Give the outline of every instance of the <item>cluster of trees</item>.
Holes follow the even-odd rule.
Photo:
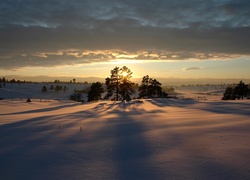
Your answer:
[[[150,78],[147,74],[146,76],[143,77],[141,85],[139,87],[139,98],[152,98],[156,97],[167,96],[167,94],[165,93],[163,94],[162,90],[161,83],[155,79]]]
[[[73,84],[71,83],[76,84],[77,83],[75,78],[71,79],[73,80],[67,81],[60,81],[59,79],[55,79],[54,82],[54,83],[58,84],[62,83],[66,83]],[[86,81],[84,82],[82,83],[84,84],[88,84],[88,82]],[[78,83],[79,85],[79,82]]]
[[[228,100],[243,99],[245,97],[249,97],[250,95],[250,87],[243,82],[241,80],[236,86],[232,87],[227,87],[223,95],[222,100]]]
[[[130,101],[131,99],[131,95],[135,93],[135,88],[137,85],[130,80],[132,76],[132,72],[128,67],[124,66],[122,68],[116,67],[112,70],[111,71],[111,75],[105,79],[105,89],[103,88],[103,84],[99,82],[94,83],[92,84],[88,93],[88,102],[92,101],[96,101],[102,99],[101,94],[106,91],[107,93],[104,99],[109,99],[117,101],[121,100],[122,101]],[[166,97],[167,95],[168,94],[162,92],[162,90],[161,83],[156,80],[151,78],[147,75],[143,77],[142,82],[138,89],[139,93],[139,98],[145,98]]]
[[[50,90],[56,90],[54,91],[58,92],[63,90],[64,92],[67,91],[67,87],[65,85],[64,87],[57,85],[55,88],[52,84],[49,89]],[[46,86],[43,86],[42,88],[42,92],[46,93],[48,90]]]
[[[111,97],[114,97],[111,99],[118,101],[118,100],[127,101],[131,100],[131,95],[135,92],[133,88],[134,83],[130,81],[130,80],[132,76],[132,71],[128,68],[125,66],[121,67],[123,68],[116,67],[112,70],[111,71],[111,75],[105,79],[105,83],[107,92],[105,99],[107,99]]]

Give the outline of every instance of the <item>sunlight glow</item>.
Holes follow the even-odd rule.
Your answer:
[[[123,77],[126,77],[128,75],[127,72],[123,71],[122,74]]]

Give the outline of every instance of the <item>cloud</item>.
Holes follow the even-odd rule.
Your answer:
[[[185,68],[182,70],[186,71],[195,70],[199,70],[203,68],[200,67],[188,67],[190,68]]]
[[[84,63],[111,61],[115,58],[123,59],[150,60],[187,60],[194,59],[198,60],[211,59],[229,59],[244,56],[250,56],[250,2],[246,1],[214,1],[210,0],[202,2],[197,0],[184,1],[156,0],[152,1],[132,0],[125,1],[119,0],[101,0],[71,1],[63,0],[59,1],[55,0],[47,1],[25,1],[4,1],[0,3],[0,58],[1,68],[5,68],[29,66],[49,66]],[[116,52],[120,54],[116,56],[112,56]],[[9,57],[7,62],[5,57]]]

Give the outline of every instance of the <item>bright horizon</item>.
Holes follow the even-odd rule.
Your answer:
[[[4,1],[0,3],[1,16],[0,27],[0,77],[17,76],[34,77],[38,76],[63,77],[95,77],[104,78],[110,75],[110,71],[115,67],[127,66],[133,73],[133,78],[141,78],[146,75],[156,78],[166,78],[197,79],[201,78],[222,79],[250,79],[250,39],[249,2],[236,2],[232,0],[223,2],[209,1],[197,3],[196,1],[181,1],[177,3],[160,0],[156,2],[134,1],[129,2],[108,0],[104,2],[98,1],[71,2],[65,1],[44,1],[40,2],[18,1],[14,3]]]
[[[229,61],[205,61],[199,62],[195,61],[181,62],[182,61],[174,62],[130,62],[124,65],[133,71],[132,78],[141,78],[146,75],[156,78],[169,78],[192,79],[250,79],[249,74],[250,60],[231,60]],[[31,77],[46,76],[56,78],[70,77],[83,78],[95,77],[100,78],[105,78],[109,76],[112,69],[117,66],[122,68],[124,61],[121,63],[110,63],[88,64],[76,66],[46,67],[26,67],[15,70],[1,70],[0,73],[1,77],[10,76],[17,77]],[[194,66],[198,64],[198,67]]]

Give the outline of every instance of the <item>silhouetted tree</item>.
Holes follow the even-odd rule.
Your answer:
[[[132,73],[130,69],[125,66],[121,67],[123,68],[116,67],[112,70],[111,71],[111,75],[105,79],[105,84],[107,88],[107,92],[106,99],[114,94],[115,96],[114,98],[117,102],[120,98],[121,95],[122,100],[124,100],[129,99],[130,95],[134,92],[131,89],[131,88],[133,84],[130,80],[131,76],[132,78]]]
[[[50,90],[54,90],[54,86],[52,84],[49,89]]]
[[[55,83],[59,83],[60,81],[56,79],[54,82]]]
[[[14,79],[10,80],[10,83],[16,83],[16,81],[17,80]]]
[[[47,92],[47,87],[45,86],[43,86],[42,91],[42,92],[46,93],[44,92]]]
[[[3,81],[5,84],[6,80],[4,76],[2,79],[2,83]]]
[[[248,86],[244,83],[241,81],[240,80],[239,85],[238,83],[234,89],[235,93],[237,99],[242,99],[247,96],[248,90]]]
[[[139,97],[141,98],[145,98],[149,97],[149,95],[148,88],[150,79],[148,75],[147,75],[143,77],[141,85],[139,87]]]
[[[248,88],[247,96],[249,99],[250,95],[250,85],[249,83]]]
[[[227,87],[223,95],[222,100],[235,100],[236,97],[234,92],[234,88],[232,87]]]
[[[156,97],[160,97],[162,94],[162,90],[161,83],[155,79],[149,78],[149,76],[147,75],[143,77],[141,85],[139,87],[139,97],[142,98]]]
[[[120,84],[119,88],[121,96],[122,96],[122,100],[124,101],[127,100],[125,101],[129,101],[131,100],[131,96],[135,91],[133,87],[133,83],[127,80],[124,80],[122,84]]]
[[[100,100],[101,98],[101,93],[105,92],[104,91],[104,90],[101,83],[99,82],[95,82],[97,83],[92,83],[91,88],[90,86],[90,91],[88,93],[88,97],[87,95],[88,99],[88,102]]]
[[[59,91],[59,86],[56,86],[54,90],[57,92]]]
[[[161,83],[155,79],[151,79],[149,83],[151,84],[148,86],[149,97],[160,97],[162,93],[162,90]]]
[[[131,100],[131,97],[130,96],[135,92],[133,88],[134,83],[131,82],[130,79],[132,77],[132,73],[130,69],[125,66],[124,66],[120,69],[121,73],[121,82],[119,86],[120,93],[124,102],[124,100],[129,101]]]
[[[112,71],[111,69],[111,76],[110,81],[111,79],[111,84],[110,84],[113,88],[115,91],[115,98],[117,102],[119,99],[119,86],[121,78],[120,74],[120,70],[119,67],[115,67]]]
[[[114,87],[112,87],[116,85],[112,84],[111,83],[111,78],[107,77],[105,80],[106,89],[107,93],[105,97],[103,98],[105,99],[109,99],[109,96],[110,98],[113,94]]]
[[[223,95],[222,100],[229,100],[242,99],[247,96],[249,90],[247,85],[241,81],[234,87],[227,87]]]
[[[63,90],[62,86],[57,85],[55,88],[55,91],[58,92],[62,90]]]

